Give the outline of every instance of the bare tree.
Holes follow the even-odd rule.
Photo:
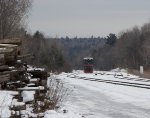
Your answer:
[[[29,12],[29,8],[31,7],[32,0],[0,0],[0,39],[1,39],[7,38],[13,35],[14,34],[16,34],[17,30],[21,28],[21,25],[23,21],[26,17],[28,12]]]

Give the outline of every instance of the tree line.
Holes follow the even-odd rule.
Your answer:
[[[83,69],[83,58],[87,56],[92,56],[94,59],[94,65],[95,69],[102,70],[109,70],[116,67],[131,68],[138,69],[140,65],[143,65],[146,69],[150,69],[150,47],[149,49],[150,41],[150,23],[146,23],[141,27],[135,27],[129,30],[122,32],[118,35],[111,33],[105,37],[96,37],[92,36],[87,38],[80,38],[78,37],[70,38],[67,36],[64,38],[55,38],[45,37],[43,33],[37,30],[34,34],[26,31],[25,21],[29,13],[32,6],[32,0],[0,0],[0,39],[11,38],[18,37],[23,39],[22,50],[24,54],[29,53],[33,55],[34,59],[29,59],[28,62],[34,65],[45,67],[51,71],[69,71],[73,69]]]
[[[20,37],[25,34],[22,34],[22,28],[24,28],[25,27],[24,22],[28,15],[30,9],[32,5],[32,0],[0,0],[0,39],[4,39],[14,37]]]
[[[94,37],[92,36],[88,38],[76,38],[78,37],[72,38],[67,37],[65,38],[61,38],[57,39],[58,41],[64,56],[67,61],[73,70],[74,69],[83,69],[83,58],[87,56],[92,56],[94,59],[94,65],[95,69],[100,70],[109,70],[115,68],[120,67],[124,68],[139,69],[140,66],[144,66],[145,69],[148,70],[150,69],[150,46],[149,48],[150,42],[150,23],[146,23],[142,25],[144,26],[138,27],[136,26],[123,32],[122,32],[117,36],[116,34],[110,33],[108,36],[104,37]]]
[[[106,70],[118,67],[126,68],[139,69],[140,66],[144,66],[145,69],[149,70],[150,66],[150,47],[149,49],[150,41],[150,23],[145,23],[142,27],[138,27],[136,26],[133,28],[124,32],[121,32],[118,37],[117,36],[115,42],[111,44],[112,43],[106,43],[104,47],[102,48],[96,49],[92,51],[93,57],[95,58],[97,65],[96,63],[96,68]],[[109,42],[109,40],[107,41]]]
[[[57,41],[51,38],[51,39],[45,37],[44,34],[38,31],[36,31],[33,35],[29,33],[27,34],[26,35],[23,41],[23,46],[22,50],[24,54],[28,54],[29,53],[33,55],[33,58],[29,59],[28,62],[28,63],[33,65],[42,67],[46,68],[50,71],[54,72],[69,71],[70,71],[70,67],[66,60],[65,59],[61,49],[59,46]]]

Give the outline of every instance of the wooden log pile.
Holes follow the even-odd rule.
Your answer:
[[[38,70],[40,69],[32,70],[27,70],[27,65],[23,64],[22,60],[29,57],[34,57],[30,54],[22,55],[21,54],[20,50],[22,42],[21,39],[17,39],[18,38],[14,39],[8,39],[0,40],[0,83],[7,83],[9,81],[16,81],[21,80],[22,83],[20,83],[21,85],[24,81],[24,83],[28,84],[29,82],[28,78],[26,74],[28,73],[31,74],[33,78],[40,78],[39,82],[42,86],[46,84],[48,75],[46,70]],[[10,66],[12,66],[15,68],[10,68]]]
[[[23,105],[16,105],[15,107],[15,105],[10,108],[10,109],[15,111],[26,110],[26,105],[25,104]]]
[[[5,73],[1,73],[0,78],[1,78],[0,82],[10,81],[9,80],[10,76],[9,72],[7,75],[6,73],[5,71]]]
[[[19,39],[3,39],[5,40],[0,40],[0,89],[4,89],[9,90],[19,91],[20,94],[15,96],[13,97],[19,101],[17,102],[23,102],[23,98],[21,95],[22,92],[25,91],[35,91],[35,96],[34,100],[39,99],[43,100],[44,96],[45,97],[47,90],[47,84],[48,72],[44,69],[27,69],[27,64],[23,63],[23,59],[24,60],[29,57],[33,58],[33,56],[31,54],[21,55],[20,48],[22,41]],[[16,114],[16,111],[24,110],[26,109],[26,105],[22,105],[18,106],[14,106],[11,108],[10,109],[14,111],[15,111],[15,114],[11,117],[18,118],[16,117],[20,118],[21,117]],[[19,114],[20,116],[20,113]]]
[[[35,88],[37,86],[46,86],[47,84],[47,80],[48,74],[46,70],[44,69],[27,69],[27,64],[25,64],[21,61],[25,59],[25,58],[32,57],[32,55],[31,54],[21,55],[21,53],[20,51],[22,42],[21,39],[17,39],[18,38],[14,39],[8,39],[0,40],[0,86],[1,84],[0,89],[18,90],[16,89],[18,88],[25,87],[28,83],[34,84]],[[28,74],[32,75],[31,81],[29,80],[28,75]],[[38,80],[33,82],[32,79],[32,78],[38,78]]]
[[[2,39],[0,40],[0,44],[8,44],[21,45],[22,43],[21,39],[19,38],[12,38],[10,39]]]
[[[5,89],[7,85],[5,84],[11,80],[11,68],[10,70],[9,66],[14,66],[16,62],[19,49],[20,48],[18,48],[20,44],[21,44],[21,40],[19,39],[13,39],[15,40],[9,39],[3,39],[5,40],[0,40],[0,80],[1,88],[4,89]],[[19,45],[17,45],[18,43]]]
[[[7,89],[7,87],[11,87],[9,88],[11,89],[15,87],[15,86],[19,87],[21,87],[17,85],[22,85],[23,81],[27,82],[28,81],[24,81],[27,79],[25,74],[26,72],[25,66],[23,64],[21,60],[17,60],[22,58],[19,57],[21,56],[20,49],[22,43],[21,39],[2,39],[4,40],[0,40],[0,79],[1,89]],[[10,82],[14,82],[19,80],[21,80],[20,83],[16,84],[18,83],[12,83],[12,85],[10,84],[7,86],[6,83]]]
[[[6,65],[0,65],[0,78],[1,88],[4,89],[5,89],[7,85],[6,84],[10,79],[10,74],[9,67]]]

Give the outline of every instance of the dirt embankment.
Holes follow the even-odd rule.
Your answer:
[[[128,69],[128,71],[131,75],[132,74],[139,76],[143,78],[149,78],[150,80],[150,71],[144,71],[144,74],[141,75],[139,70],[133,69]]]

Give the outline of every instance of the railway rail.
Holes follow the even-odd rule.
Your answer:
[[[131,82],[118,81],[114,80],[107,80],[101,79],[89,78],[76,76],[78,80],[79,79],[86,80],[100,82],[108,83],[118,85],[128,86],[133,87],[141,88],[150,89],[150,84],[139,83]]]

